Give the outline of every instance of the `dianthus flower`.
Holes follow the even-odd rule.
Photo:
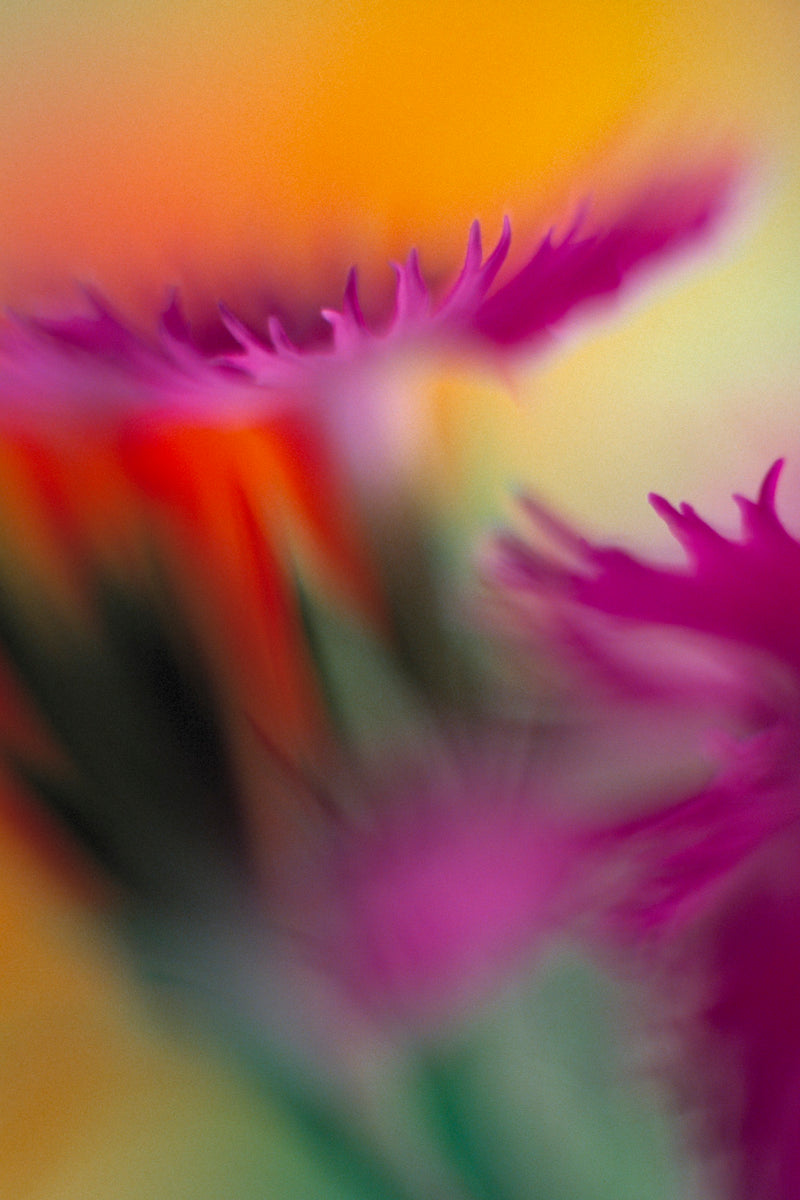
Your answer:
[[[416,768],[392,769],[392,782],[380,777],[369,790],[369,801],[355,822],[330,826],[322,833],[309,860],[284,875],[287,887],[284,898],[295,927],[301,918],[317,965],[337,978],[354,1003],[383,1019],[413,1026],[448,1021],[524,963],[531,963],[565,923],[571,879],[581,855],[569,823],[559,821],[551,802],[547,803],[514,778],[507,761],[521,758],[524,746],[505,747],[505,765],[496,748],[482,758],[474,747],[468,755],[430,746]],[[472,733],[473,744],[488,735],[485,727]]]
[[[741,539],[723,537],[686,504],[677,509],[656,495],[651,502],[686,551],[690,565],[683,569],[649,564],[618,548],[595,546],[529,501],[526,513],[561,547],[561,555],[542,554],[531,539],[504,535],[495,546],[493,569],[505,585],[521,596],[538,596],[561,612],[564,643],[588,656],[592,670],[646,702],[658,688],[657,677],[681,677],[681,648],[662,642],[665,628],[701,637],[707,663],[723,662],[738,682],[729,691],[725,727],[716,729],[717,766],[706,783],[663,804],[642,791],[640,813],[620,823],[607,820],[593,843],[609,870],[595,902],[610,917],[605,929],[625,947],[647,949],[646,968],[682,998],[683,1086],[691,1101],[702,1103],[714,1145],[728,1152],[734,1194],[752,1200],[789,1200],[800,1192],[800,1041],[796,1019],[800,997],[800,886],[797,866],[800,847],[800,774],[796,760],[800,736],[800,542],[785,529],[775,509],[780,462],[768,472],[756,501],[737,496],[742,518]],[[713,670],[696,676],[695,649],[684,646],[687,694],[709,712],[709,735],[720,715],[707,706],[717,682]],[[605,636],[612,630],[621,645],[646,629],[657,651],[644,661],[611,651]]]
[[[8,317],[0,339],[0,395],[3,424],[51,428],[74,423],[113,424],[132,416],[229,422],[258,421],[290,408],[310,408],[319,422],[354,421],[339,414],[350,396],[359,407],[354,420],[370,418],[364,405],[379,403],[381,387],[375,369],[393,355],[445,349],[491,357],[534,347],[578,306],[615,295],[638,267],[671,252],[708,229],[728,190],[729,172],[721,169],[700,176],[653,187],[629,203],[615,218],[592,226],[584,215],[559,237],[551,230],[527,260],[504,283],[494,286],[509,253],[511,234],[507,219],[495,248],[484,258],[480,224],[472,224],[462,271],[446,296],[436,301],[413,250],[404,265],[397,265],[391,317],[383,322],[362,312],[355,271],[350,272],[340,310],[321,309],[331,337],[294,345],[277,316],[268,317],[265,334],[252,332],[222,304],[219,317],[229,336],[229,352],[211,351],[194,337],[175,298],[163,313],[155,338],[136,333],[96,294],[88,292],[89,313],[60,319]]]

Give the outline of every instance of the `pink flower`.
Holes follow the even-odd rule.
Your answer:
[[[677,626],[765,650],[800,675],[800,626],[792,599],[800,600],[800,544],[784,528],[775,512],[775,494],[782,464],[779,460],[768,472],[756,501],[736,496],[742,517],[742,539],[730,541],[712,528],[687,503],[676,509],[661,497],[651,496],[652,505],[682,545],[690,561],[691,570],[674,570],[643,563],[619,548],[594,546],[550,520],[548,526],[577,560],[575,568],[557,568],[553,562],[543,560],[522,540],[507,537],[501,542],[502,577],[513,586],[558,587],[577,605],[624,619],[654,625]],[[534,523],[544,515],[535,503],[523,502]]]
[[[707,175],[657,187],[635,200],[615,220],[593,228],[582,218],[560,238],[549,232],[526,263],[499,287],[494,286],[509,251],[511,234],[507,220],[493,250],[484,258],[479,223],[473,224],[461,273],[443,300],[436,301],[422,274],[416,251],[396,271],[392,316],[383,327],[361,310],[355,272],[349,274],[341,310],[322,309],[331,336],[326,343],[293,344],[277,317],[268,318],[264,335],[252,332],[222,305],[220,314],[230,349],[220,353],[196,342],[175,299],[165,311],[153,338],[133,331],[102,299],[88,293],[89,313],[60,319],[10,317],[0,329],[0,417],[7,423],[117,422],[131,416],[223,422],[258,421],[288,406],[309,410],[316,421],[351,426],[370,421],[369,407],[381,404],[384,366],[397,355],[447,349],[492,356],[534,348],[571,312],[587,302],[614,296],[637,268],[679,247],[706,230],[721,207],[731,173],[717,169]]]
[[[739,676],[716,771],[704,786],[655,806],[644,788],[638,815],[589,833],[596,870],[594,927],[626,954],[635,951],[658,992],[666,979],[684,1012],[675,1019],[681,1045],[682,1094],[701,1107],[712,1148],[727,1153],[732,1193],[743,1200],[792,1200],[800,1194],[800,728],[800,542],[785,529],[775,510],[780,462],[767,473],[757,501],[736,497],[743,519],[740,539],[723,538],[686,504],[677,510],[658,496],[651,501],[686,550],[690,565],[682,570],[645,563],[622,550],[594,546],[531,502],[525,508],[539,530],[546,532],[561,553],[541,554],[526,538],[503,536],[495,547],[493,566],[497,578],[520,595],[535,594],[564,614],[564,642],[589,654],[589,670],[648,704],[660,688],[645,678],[642,659],[619,670],[592,620],[615,628],[621,639],[646,629],[657,646],[667,626],[700,636],[710,657],[725,662]],[[705,677],[705,694],[690,661],[686,665],[687,695],[692,703],[708,703],[710,674]],[[652,654],[649,663],[674,680],[673,703],[681,676],[680,647],[669,648],[678,661],[664,662]],[[734,737],[734,715],[742,724]]]
[[[331,972],[359,1006],[411,1023],[456,1015],[466,1003],[496,985],[519,962],[529,961],[563,918],[568,879],[576,861],[568,832],[527,798],[515,794],[501,771],[491,775],[484,766],[469,770],[464,762],[447,774],[430,761],[421,777],[393,790],[391,798],[370,802],[369,815],[330,832],[304,870],[288,872],[289,893],[285,895],[294,928],[299,920],[310,932],[314,962]]]
[[[703,521],[688,504],[677,510],[657,495],[650,500],[685,549],[690,565],[682,569],[649,564],[618,548],[593,545],[530,499],[521,501],[527,516],[555,545],[553,554],[542,553],[530,539],[504,534],[493,545],[491,569],[496,579],[517,595],[539,597],[557,615],[557,633],[567,653],[583,657],[588,676],[597,678],[599,688],[653,708],[653,721],[662,720],[665,707],[683,706],[688,734],[691,709],[699,704],[709,716],[704,740],[714,749],[715,777],[688,796],[679,792],[674,806],[659,807],[612,829],[614,839],[630,838],[640,875],[661,890],[661,899],[648,918],[658,924],[678,901],[729,872],[767,837],[800,815],[796,754],[800,738],[800,544],[782,525],[774,507],[781,462],[769,470],[756,501],[737,496],[743,525],[741,539],[727,539]],[[691,636],[689,641],[676,640],[672,628]],[[670,741],[668,752],[677,768],[675,745]],[[642,866],[651,859],[661,867]]]

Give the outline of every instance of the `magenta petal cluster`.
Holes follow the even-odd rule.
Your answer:
[[[775,511],[775,494],[783,462],[777,461],[767,473],[756,501],[736,496],[742,519],[742,537],[736,541],[725,537],[705,522],[688,503],[677,509],[659,496],[651,496],[651,503],[683,547],[689,560],[689,568],[675,569],[646,564],[619,548],[596,546],[549,518],[536,503],[522,501],[534,522],[547,522],[575,565],[559,563],[538,553],[529,541],[509,535],[498,542],[497,568],[508,585],[524,589],[559,591],[579,606],[631,621],[689,629],[766,651],[800,676],[800,627],[797,616],[800,599],[800,543],[786,531]]]
[[[301,403],[324,409],[346,393],[370,391],[370,402],[379,403],[375,388],[366,389],[357,376],[388,352],[456,349],[490,356],[532,348],[570,313],[590,301],[613,296],[639,267],[672,251],[706,230],[722,207],[729,188],[729,172],[721,170],[652,188],[610,221],[593,226],[585,216],[559,237],[550,232],[522,266],[500,286],[494,287],[509,252],[511,236],[508,220],[494,249],[484,258],[479,223],[472,224],[462,271],[448,293],[438,302],[423,276],[416,251],[395,269],[394,312],[384,328],[362,312],[354,270],[349,276],[340,310],[321,310],[331,334],[328,343],[295,345],[275,315],[267,319],[264,333],[252,332],[223,305],[220,319],[237,348],[217,355],[195,342],[175,300],[168,307],[153,338],[134,332],[101,298],[88,293],[89,313],[57,320],[11,317],[0,328],[0,416],[5,421],[26,421],[43,412],[49,420],[118,420],[144,413],[155,416],[220,420],[258,419],[286,406]]]
[[[511,797],[500,776],[484,777],[480,765],[459,783],[432,776],[379,811],[368,828],[344,830],[326,841],[310,869],[292,877],[291,912],[306,911],[319,963],[331,971],[356,1003],[384,1017],[413,1021],[443,1018],[490,987],[517,962],[530,959],[556,927],[568,894],[567,879],[577,860],[571,833],[538,810],[529,800]]]
[[[210,416],[217,420],[255,416],[264,408],[262,395],[243,376],[220,368],[194,343],[175,299],[162,315],[157,336],[150,338],[132,329],[103,298],[90,290],[85,294],[89,312],[56,320],[12,315],[0,328],[0,425],[13,428],[112,427],[131,418],[154,417],[191,420]]]
[[[494,570],[506,586],[594,616],[627,630],[678,628],[702,637],[713,655],[745,654],[739,663],[753,689],[753,727],[728,740],[716,775],[698,791],[654,807],[645,795],[639,816],[607,826],[587,838],[599,869],[598,904],[608,919],[603,930],[626,949],[645,949],[648,967],[661,963],[671,991],[681,997],[686,1080],[695,1099],[705,1100],[706,1128],[716,1148],[722,1147],[732,1173],[729,1193],[745,1200],[793,1200],[800,1192],[800,872],[800,543],[784,527],[774,508],[780,461],[769,470],[756,501],[737,496],[742,519],[741,538],[723,537],[686,504],[677,509],[658,496],[651,501],[685,549],[689,562],[683,569],[652,566],[621,550],[592,545],[530,501],[526,513],[560,550],[556,555],[538,552],[534,540],[507,535],[495,545]],[[764,704],[764,675],[774,685],[771,704]]]
[[[703,1018],[695,1069],[717,1080],[714,1132],[733,1153],[735,1183],[731,1193],[742,1200],[791,1200],[800,1194],[800,1029],[797,1016],[800,1005],[800,886],[796,880],[800,842],[796,830],[771,852],[715,928],[707,968],[714,983]]]
[[[333,353],[345,357],[376,343],[440,338],[479,348],[509,349],[531,344],[586,301],[616,293],[637,267],[705,232],[719,212],[729,187],[728,173],[721,171],[652,188],[610,222],[594,227],[584,215],[560,238],[551,230],[530,257],[501,287],[491,290],[511,247],[511,229],[506,219],[499,241],[484,260],[479,222],[472,223],[463,268],[451,290],[437,306],[424,279],[416,251],[412,251],[405,264],[395,266],[396,280],[393,315],[386,330],[377,332],[363,314],[358,297],[355,271],[349,275],[342,310],[321,313],[333,330]],[[268,322],[271,346],[248,334],[228,313],[225,322],[245,353],[230,359],[264,383],[285,381],[281,366],[294,361],[303,348],[292,345],[277,319]],[[306,363],[327,358],[331,351],[306,351]]]
[[[738,682],[726,693],[734,713],[728,726],[718,731],[721,765],[716,778],[697,795],[615,830],[615,836],[632,838],[639,874],[664,891],[660,910],[665,914],[678,896],[703,887],[738,864],[763,838],[800,814],[800,775],[795,762],[800,736],[800,544],[784,527],[775,510],[775,492],[782,464],[778,462],[769,470],[756,501],[737,496],[742,516],[742,537],[727,539],[702,520],[688,504],[676,509],[658,496],[650,500],[683,546],[689,561],[683,569],[649,564],[618,548],[596,546],[556,520],[533,501],[522,501],[529,519],[557,545],[561,554],[543,554],[532,540],[513,535],[500,536],[493,549],[493,570],[503,584],[517,592],[548,596],[562,614],[566,637],[577,639],[594,669],[618,684],[620,679],[642,702],[656,692],[652,673],[676,671],[686,670],[685,691],[693,703],[706,701],[711,722],[712,671],[698,686],[688,651],[678,655],[678,667],[655,654],[643,660],[652,677],[637,674],[629,659],[616,673],[614,660],[597,636],[597,627],[581,636],[581,617],[586,614],[603,614],[620,635],[649,632],[656,647],[668,627],[702,635],[708,662],[728,665]],[[659,870],[645,868],[644,844],[651,842]]]

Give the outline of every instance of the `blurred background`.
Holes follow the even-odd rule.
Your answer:
[[[76,284],[95,284],[133,321],[152,328],[158,308],[177,284],[194,321],[208,321],[219,298],[250,319],[276,305],[295,329],[320,305],[339,303],[347,267],[359,263],[365,296],[379,304],[391,277],[387,263],[417,245],[428,278],[445,282],[457,272],[471,219],[479,217],[490,244],[510,214],[516,262],[551,224],[564,229],[587,198],[600,215],[643,187],[710,159],[731,158],[744,164],[731,211],[711,242],[656,274],[611,312],[574,324],[546,354],[507,383],[451,373],[432,378],[459,484],[451,521],[459,537],[504,514],[505,488],[525,483],[596,534],[666,542],[644,500],[650,489],[692,500],[731,525],[730,491],[752,491],[774,456],[788,455],[782,511],[800,518],[800,88],[800,25],[794,0],[539,0],[310,4],[297,0],[251,3],[4,0],[0,17],[0,302],[17,310],[59,312],[80,300]],[[21,1200],[261,1196],[270,1150],[263,1107],[217,1058],[154,1030],[114,951],[88,935],[63,861],[46,873],[21,830],[7,820],[0,831],[0,1192]]]

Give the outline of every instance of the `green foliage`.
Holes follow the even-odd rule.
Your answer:
[[[301,1045],[275,1041],[275,1031],[239,1028],[229,1040],[249,1075],[308,1151],[310,1171],[319,1172],[324,1195],[364,1200],[429,1200],[432,1195],[450,1200],[674,1200],[685,1194],[683,1168],[668,1110],[653,1088],[633,1076],[628,1060],[631,1044],[622,991],[590,963],[572,953],[555,957],[533,973],[496,991],[460,1020],[450,1019],[423,1033],[387,1031],[403,1069],[378,1063],[384,1095],[355,1103],[353,1090],[317,1076]]]
[[[242,847],[224,738],[201,657],[177,619],[170,595],[161,587],[150,590],[97,574],[91,581],[92,620],[83,622],[38,592],[35,607],[20,602],[19,590],[0,589],[0,645],[67,764],[62,770],[23,758],[13,746],[6,746],[6,757],[30,791],[65,823],[101,868],[141,900],[205,908],[216,888],[227,883],[242,866]]]
[[[513,986],[445,1040],[424,1050],[419,1079],[427,1110],[441,1142],[477,1200],[661,1200],[679,1195],[680,1170],[666,1113],[631,1075],[624,1056],[630,1048],[623,1025],[623,996],[600,971],[573,955],[555,960],[522,985]]]

